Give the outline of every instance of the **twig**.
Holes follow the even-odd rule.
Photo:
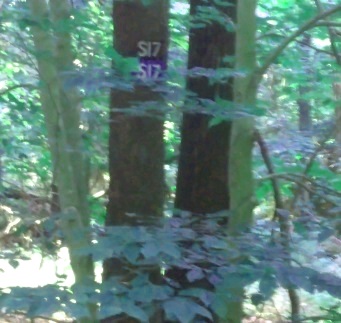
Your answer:
[[[329,55],[329,56],[333,56],[334,58],[335,54],[334,53],[326,50],[321,49],[309,44],[304,43],[303,41],[297,40],[296,41],[296,42],[314,50],[317,52]]]
[[[29,83],[25,83],[23,84],[18,84],[11,86],[4,90],[0,92],[0,97],[18,88],[35,88],[35,86],[33,84]]]
[[[338,206],[339,204],[326,196],[326,195],[322,194],[311,188],[302,182],[302,180],[299,180],[290,175],[290,173],[284,174],[286,173],[278,173],[276,174],[272,174],[259,179],[259,181],[271,180],[275,178],[279,178],[284,179],[284,180],[293,182],[308,192],[317,196],[323,199],[331,204],[335,206]],[[332,190],[320,184],[316,183],[311,179],[307,177],[303,176],[300,176],[300,174],[294,174],[298,176],[296,177],[300,177],[303,179],[311,182],[311,183],[331,191]],[[333,194],[339,197],[341,194],[335,191],[332,191]]]
[[[330,9],[321,13],[309,20],[304,24],[296,31],[289,36],[284,39],[280,45],[276,47],[273,51],[267,58],[263,64],[256,72],[258,78],[261,79],[262,75],[266,72],[269,67],[277,58],[290,43],[302,34],[315,26],[317,22],[341,10],[341,5],[337,5]]]
[[[316,51],[317,52],[326,54],[334,57],[335,55],[333,52],[329,51],[319,48],[315,47],[315,46],[303,43],[301,40],[295,39],[294,41],[298,42],[296,43],[304,44],[305,46],[310,48]],[[284,39],[285,37],[284,35],[271,32],[269,33],[268,33],[261,35],[256,39],[259,40],[260,40],[270,36],[272,36]]]
[[[274,219],[277,218],[279,222],[281,237],[281,243],[288,258],[287,262],[289,267],[291,266],[290,255],[290,226],[289,219],[282,213],[284,206],[278,182],[276,177],[272,177],[271,179],[274,195],[275,206]],[[288,295],[290,300],[291,308],[291,316],[292,322],[297,322],[300,316],[300,302],[299,297],[297,291],[294,287],[287,287]],[[269,174],[273,175],[275,173],[266,144],[259,131],[257,129],[255,132],[255,139],[259,145],[262,156],[265,164],[268,170]]]
[[[334,131],[334,129],[331,129],[325,136],[320,144],[314,152],[310,157],[308,161],[302,174],[306,176],[310,171],[318,155],[325,147],[330,137]],[[294,195],[292,203],[292,207],[294,208],[296,204],[299,197],[301,191],[297,189]]]
[[[335,58],[338,65],[341,65],[341,56],[338,51],[338,49],[336,43],[335,35],[332,28],[331,28],[333,25],[334,24],[328,21],[323,21],[319,23],[325,23],[323,24],[327,27],[328,33],[330,40],[332,52],[334,53]],[[315,3],[317,8],[321,13],[323,10],[323,6],[320,1],[321,0],[315,0]],[[341,24],[338,25],[341,26]]]
[[[305,181],[309,181],[311,184],[331,193],[333,195],[338,196],[336,197],[341,197],[341,193],[326,186],[317,182],[313,179],[309,177],[306,175],[298,173],[291,173],[287,172],[289,173],[276,173],[264,176],[256,180],[259,182],[269,180],[273,177],[283,178],[284,179],[290,181],[294,181],[295,179],[293,178],[297,177],[300,178]]]
[[[277,179],[277,178],[281,176],[273,176],[277,174],[275,174],[274,168],[271,161],[266,144],[263,138],[258,130],[256,130],[255,133],[255,139],[258,144],[260,148],[261,154],[263,158],[265,164],[270,175],[269,178],[272,184],[275,202],[277,207],[281,209],[283,208],[283,204]]]

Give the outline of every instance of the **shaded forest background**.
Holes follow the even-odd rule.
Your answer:
[[[341,139],[341,7],[337,1],[246,0],[232,1],[125,1],[1,0],[0,5],[0,277],[0,308],[3,321],[46,320],[92,322],[284,322],[336,322],[340,321]]]

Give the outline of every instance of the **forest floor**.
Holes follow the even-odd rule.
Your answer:
[[[18,266],[14,268],[4,259],[0,259],[0,289],[9,288],[13,286],[30,287],[34,287],[43,286],[49,284],[54,284],[59,280],[57,275],[66,274],[66,279],[63,283],[64,286],[71,286],[73,282],[73,275],[71,269],[68,264],[68,253],[66,248],[62,248],[55,258],[49,257],[44,257],[37,252],[33,252],[27,255],[26,260],[18,260]],[[247,302],[245,308],[250,318],[244,320],[244,323],[272,323],[289,322],[283,318],[288,312],[290,306],[286,290],[279,288],[271,301],[260,307],[256,308],[251,303]],[[320,293],[310,294],[300,290],[301,305],[303,314],[309,317],[321,314],[320,307],[327,307],[336,302],[335,298],[326,293]],[[324,271],[336,275],[341,276],[341,254],[333,259],[332,257],[311,258],[310,264],[314,269],[319,268]],[[46,323],[53,322],[71,322],[64,317],[56,317],[57,320],[49,320],[37,317],[34,321],[26,319],[23,315],[8,315],[0,316],[0,323],[5,322],[17,323],[22,322]],[[101,278],[101,267],[99,263],[96,270],[97,277]],[[257,284],[251,286],[248,292],[251,293],[257,289]],[[311,249],[323,247],[310,245]],[[303,244],[300,248],[307,248]]]
[[[71,286],[74,281],[73,274],[69,264],[68,251],[66,247],[61,247],[54,257],[50,256],[46,253],[42,253],[40,249],[32,249],[28,248],[20,254],[22,257],[16,257],[14,246],[2,246],[0,250],[0,290],[5,290],[16,286],[33,288],[53,284],[57,284],[63,286]],[[337,238],[333,236],[320,244],[314,235],[303,238],[298,236],[299,243],[295,246],[295,258],[299,259],[300,263],[319,271],[341,277],[341,241]],[[274,322],[287,322],[284,318],[288,316],[290,306],[286,289],[279,288],[272,299],[261,306],[254,307],[248,299],[245,304],[245,310],[249,318],[245,319],[244,323],[259,322],[257,323]],[[304,291],[299,290],[301,300],[302,314],[308,317],[322,314],[321,307],[327,308],[339,301],[326,293],[318,293],[310,294]],[[64,316],[58,317],[58,320],[50,320],[39,318],[33,320],[26,320],[23,315],[10,315],[2,316],[0,311],[0,323],[5,322],[32,322],[36,323],[53,322],[68,322]],[[101,275],[102,267],[99,262],[96,268],[96,277],[101,281]],[[248,295],[257,291],[257,284],[253,284],[248,290]],[[64,274],[66,278],[61,282],[60,276]],[[23,212],[17,212],[21,214],[26,214]],[[16,260],[13,264],[13,258]],[[8,261],[12,258],[12,262]]]

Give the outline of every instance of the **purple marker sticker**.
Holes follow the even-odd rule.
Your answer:
[[[167,66],[165,62],[159,59],[147,57],[140,57],[139,60],[139,72],[136,73],[137,78],[141,80],[149,80],[154,81],[158,80],[162,78],[164,74],[164,72],[167,68]]]

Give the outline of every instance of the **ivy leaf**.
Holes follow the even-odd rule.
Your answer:
[[[149,318],[145,311],[142,310],[142,309],[131,302],[129,302],[123,305],[124,313],[128,314],[130,316],[139,320],[139,322],[148,322],[149,320]]]
[[[14,269],[18,267],[19,265],[19,261],[14,259],[10,259],[9,262],[9,263]]]
[[[255,293],[251,295],[251,301],[253,305],[257,306],[264,303],[265,299],[265,297],[260,293]]]
[[[318,242],[320,242],[320,243],[326,240],[331,236],[334,234],[334,230],[330,228],[323,228],[321,232],[319,232],[318,237]]]
[[[168,319],[177,319],[179,322],[184,323],[191,322],[195,317],[197,315],[204,317],[210,320],[213,320],[212,315],[208,310],[194,302],[193,300],[187,298],[181,297],[177,297],[165,302],[163,305],[166,315]]]
[[[161,250],[160,249],[156,243],[155,241],[149,241],[142,247],[141,252],[146,259],[150,258],[154,258],[155,257],[159,254]]]
[[[266,300],[270,299],[276,290],[277,286],[277,281],[274,275],[267,274],[261,278],[259,285],[259,291],[261,295],[262,295],[264,300]]]
[[[205,306],[209,306],[211,303],[213,299],[214,295],[214,293],[209,291],[205,289],[197,288],[191,288],[189,289],[183,290],[178,293],[182,296],[188,296],[200,299],[200,301],[202,301]]]
[[[203,270],[198,267],[197,267],[187,272],[186,276],[189,282],[193,282],[197,280],[199,280],[205,277]]]
[[[160,244],[160,248],[161,248],[163,253],[168,255],[174,258],[174,259],[178,259],[181,257],[181,253],[178,246],[174,243],[169,241],[165,241]]]
[[[117,304],[115,302],[111,302],[110,305],[105,305],[100,307],[100,314],[99,312],[100,319],[103,319],[120,314],[123,312],[122,308]]]
[[[226,119],[219,117],[213,117],[215,118],[211,118],[209,121],[208,125],[210,128],[220,124],[221,123],[225,121],[226,121]]]
[[[136,263],[137,260],[140,254],[140,246],[135,243],[129,243],[131,244],[127,244],[125,248],[124,248],[122,252],[125,257],[129,262],[133,264]]]

